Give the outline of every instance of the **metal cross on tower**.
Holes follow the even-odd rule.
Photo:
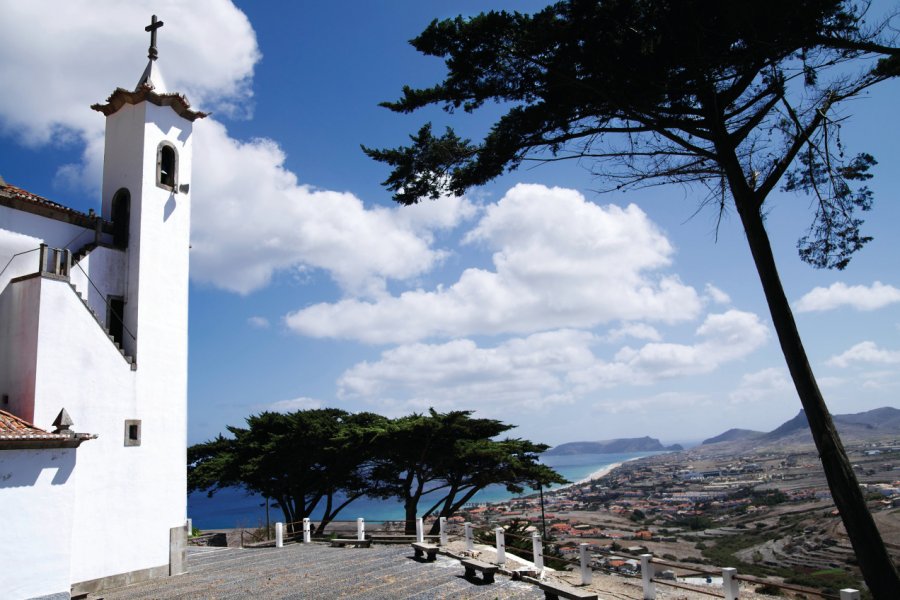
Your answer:
[[[156,60],[158,56],[158,52],[156,46],[157,34],[157,30],[164,25],[164,21],[158,21],[156,15],[152,15],[151,24],[145,27],[145,31],[150,32],[151,36],[151,39],[148,56],[149,60]]]

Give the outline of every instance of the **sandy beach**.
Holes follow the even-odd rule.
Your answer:
[[[577,485],[587,483],[593,480],[606,476],[616,469],[620,467],[626,462],[637,460],[643,457],[634,457],[622,462],[612,463],[590,474],[586,477],[570,485]]]
[[[593,480],[598,479],[607,475],[617,468],[621,466],[624,462],[620,462],[616,463],[613,463],[588,475],[588,476],[572,484],[575,485],[587,483]]]

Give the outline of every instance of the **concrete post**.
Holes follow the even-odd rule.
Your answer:
[[[424,527],[422,518],[416,518],[416,540],[419,544],[424,542]]]
[[[641,566],[643,593],[644,600],[655,600],[656,596],[655,582],[653,580],[655,573],[654,565],[651,563],[652,554],[644,554],[640,556],[641,560]]]
[[[505,532],[502,527],[498,527],[495,529],[496,549],[496,565],[505,565]]]
[[[48,247],[46,243],[41,243],[39,253],[39,273],[43,273],[46,272],[47,262],[47,249]]]
[[[311,543],[311,524],[309,518],[303,518],[303,543]]]
[[[190,518],[186,519],[186,525],[188,534],[188,538],[193,536],[193,531],[192,520],[193,519]]]
[[[187,536],[186,525],[170,528],[169,549],[169,576],[182,574],[187,572]]]
[[[364,519],[362,518],[357,518],[357,540],[365,540]]]
[[[735,568],[723,568],[722,572],[723,574],[723,580],[724,596],[725,600],[737,600],[739,596],[739,583],[737,579],[735,579],[737,572]]]
[[[859,600],[860,596],[860,592],[857,590],[851,588],[848,588],[840,590],[840,600]]]
[[[439,517],[440,537],[440,545],[445,547],[448,543],[446,526],[447,522],[447,517]]]
[[[590,567],[590,559],[588,551],[588,543],[582,543],[579,545],[580,549],[580,558],[581,580],[582,585],[589,585],[592,581],[592,571]]]
[[[466,551],[470,553],[474,551],[473,537],[472,532],[472,524],[469,522],[464,522],[464,532],[466,548]]]
[[[71,268],[72,262],[72,255],[70,249],[64,249],[64,268],[65,270],[64,275],[68,278],[70,275]]]
[[[533,532],[532,536],[533,554],[533,561],[536,569],[539,573],[544,571],[544,565],[543,546],[541,536],[538,532]]]
[[[276,522],[275,527],[276,548],[283,548],[283,522]]]

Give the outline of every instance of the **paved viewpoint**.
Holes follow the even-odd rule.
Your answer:
[[[153,599],[252,598],[259,600],[270,598],[322,598],[399,599],[403,598],[504,599],[541,599],[544,594],[535,586],[500,576],[491,585],[482,585],[465,580],[463,568],[458,560],[439,555],[434,562],[421,562],[413,559],[409,545],[378,545],[367,549],[333,548],[320,544],[304,545],[294,544],[280,549],[190,548],[188,559],[190,572],[184,575],[155,580],[90,596],[92,600],[102,598],[109,600]]]

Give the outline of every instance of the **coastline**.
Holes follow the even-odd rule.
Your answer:
[[[586,477],[570,485],[579,485],[587,483],[593,480],[598,479],[610,474],[616,469],[620,467],[627,462],[637,460],[644,457],[635,457],[619,462],[610,464],[605,467],[593,472]]]
[[[624,464],[623,462],[618,462],[616,463],[612,463],[603,468],[596,471],[590,474],[586,477],[570,485],[578,485],[588,483],[593,480],[606,476],[616,469]]]

